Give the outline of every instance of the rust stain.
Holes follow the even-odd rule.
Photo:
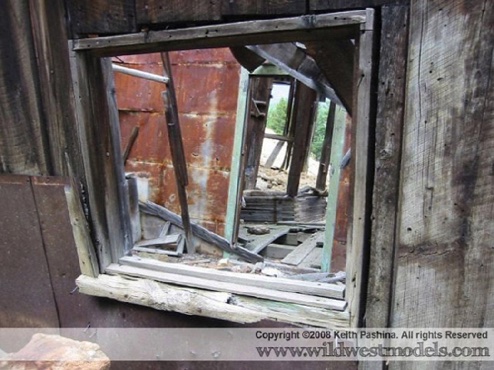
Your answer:
[[[223,235],[227,201],[226,191],[228,187],[234,136],[240,67],[228,49],[206,49],[171,52],[172,71],[176,90],[179,116],[189,177],[188,194],[189,211],[192,219],[211,230]],[[166,123],[161,93],[166,87],[161,84],[117,73],[115,79],[121,127],[121,141],[122,149],[126,146],[133,128],[139,126],[139,134],[127,160],[126,171],[138,172],[139,176],[148,178],[150,186],[150,198],[155,202],[163,205],[176,213],[180,210],[176,191],[175,178],[168,143]],[[162,75],[164,74],[159,53],[118,57],[113,61],[128,67]]]

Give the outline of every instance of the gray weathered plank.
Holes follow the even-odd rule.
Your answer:
[[[120,264],[185,276],[190,276],[217,281],[228,282],[257,287],[262,287],[282,291],[300,293],[325,297],[339,299],[343,299],[345,294],[345,288],[337,285],[313,282],[303,282],[290,279],[245,273],[238,273],[227,271],[218,270],[175,263],[170,263],[149,259],[144,259],[132,256],[120,258]]]
[[[351,225],[349,225],[349,239],[347,243],[347,284],[350,314],[352,327],[360,326],[363,312],[361,312],[362,305],[365,299],[362,288],[365,283],[367,268],[364,264],[367,260],[363,257],[368,253],[368,244],[370,217],[370,205],[369,200],[371,195],[372,185],[369,180],[370,157],[369,152],[369,133],[372,123],[371,110],[373,65],[374,19],[374,11],[370,8],[367,12],[367,24],[363,25],[361,35],[356,41],[358,51],[356,59],[356,69],[354,84],[354,107],[353,118],[352,148],[356,148],[352,154],[351,168],[353,176],[353,189],[351,205]]]
[[[421,0],[413,3],[411,8],[410,43],[401,171],[401,177],[394,293],[390,325],[397,327],[491,327],[494,323],[494,286],[493,282],[494,260],[494,207],[493,167],[494,157],[494,85],[492,80],[494,43],[494,4],[489,1],[474,2],[461,0],[430,2]]]
[[[232,46],[250,44],[259,44],[261,38],[265,37],[272,43],[311,39],[322,37],[329,39],[333,37],[337,38],[354,36],[356,31],[365,20],[365,11],[353,11],[321,15],[314,15],[273,20],[261,20],[223,24],[211,26],[204,26],[171,30],[142,32],[133,34],[82,39],[74,40],[73,48],[77,51],[86,50],[92,50],[100,56],[111,56],[136,53],[204,47]],[[331,28],[330,34],[326,31]],[[284,31],[290,31],[287,35]]]
[[[309,254],[316,246],[317,242],[324,242],[324,232],[317,232],[307,239],[301,244],[291,253],[285,257],[282,261],[282,263],[298,266]]]
[[[391,300],[397,208],[398,204],[401,151],[401,143],[403,124],[408,43],[408,6],[383,6],[381,13],[381,33],[376,126],[375,159],[375,168],[373,198],[373,212],[372,231],[369,268],[369,278],[366,302],[365,322],[367,327],[386,327],[388,324]]]
[[[303,294],[290,292],[282,292],[270,289],[259,287],[255,287],[233,283],[209,280],[195,277],[168,273],[141,268],[123,265],[112,264],[108,268],[108,272],[112,274],[128,275],[143,278],[169,283],[209,290],[232,293],[266,299],[283,302],[286,302],[342,311],[346,308],[346,301],[322,297],[311,296]]]

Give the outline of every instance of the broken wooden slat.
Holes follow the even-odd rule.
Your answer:
[[[119,276],[101,275],[97,278],[93,278],[82,275],[76,281],[79,291],[84,294],[115,299],[119,301],[150,307],[160,310],[179,312],[184,314],[215,318],[240,323],[251,323],[268,320],[328,328],[348,328],[349,316],[347,311],[342,312],[282,302],[276,302],[250,297],[239,296],[231,293],[215,292],[166,284],[146,279],[129,279]]]
[[[278,141],[275,147],[270,155],[266,161],[264,166],[268,168],[271,168],[276,160],[284,145],[284,141]],[[266,133],[265,136],[266,138]]]
[[[247,127],[245,135],[245,145],[246,161],[244,173],[244,189],[254,189],[256,184],[263,142],[267,120],[267,114],[269,107],[270,96],[273,84],[273,78],[265,77],[251,76],[249,86],[250,94],[249,92],[250,101],[248,109],[250,113],[247,117]]]
[[[284,258],[291,252],[295,249],[295,247],[286,245],[272,243],[268,245],[264,251],[264,254],[266,258],[278,259],[282,259]]]
[[[332,144],[332,138],[335,119],[335,115],[336,105],[334,102],[330,102],[326,124],[325,131],[325,135],[322,147],[319,163],[319,167],[315,187],[322,191],[326,191],[326,185],[328,177],[330,160],[330,156]]]
[[[330,85],[314,60],[305,53],[301,48],[297,47],[295,43],[278,43],[280,44],[257,45],[251,45],[247,46],[248,49],[262,57],[281,69],[297,80],[314,90],[334,101],[341,104],[338,96]]]
[[[143,71],[122,66],[118,64],[113,63],[112,66],[113,71],[148,80],[161,83],[166,84],[170,81],[168,77],[155,74]]]
[[[320,242],[324,240],[324,232],[317,232],[301,244],[291,253],[281,261],[282,263],[292,265],[298,266],[309,254],[316,246],[317,242]]]
[[[298,82],[295,95],[295,106],[293,115],[295,128],[292,157],[288,177],[287,190],[287,194],[292,197],[297,196],[300,180],[300,176],[304,166],[307,157],[315,115],[315,104],[317,96],[317,92]]]
[[[321,267],[322,252],[322,248],[318,247],[316,242],[316,248],[313,249],[304,259],[300,264],[299,266],[302,267],[309,267],[316,268],[320,269]]]
[[[317,282],[305,282],[279,277],[273,277],[262,275],[225,271],[202,267],[192,266],[176,263],[170,263],[147,258],[141,258],[133,256],[127,256],[120,259],[120,264],[173,274],[184,276],[189,276],[211,280],[260,287],[282,291],[307,294],[338,299],[344,299],[345,293],[345,288],[339,286]]]
[[[126,146],[125,147],[124,153],[122,157],[123,159],[124,165],[124,167],[127,162],[127,159],[129,159],[130,152],[132,149],[139,133],[139,126],[134,126],[131,133],[130,134],[129,141],[128,141]]]
[[[253,241],[251,241],[245,245],[245,248],[255,253],[259,253],[270,244],[281,236],[285,235],[289,232],[290,228],[288,227],[270,227],[270,233],[265,235],[255,237]]]
[[[111,264],[108,268],[108,273],[114,274],[127,275],[186,286],[209,290],[226,292],[250,296],[284,302],[288,302],[341,311],[345,310],[346,304],[345,300],[340,300],[322,297],[317,297],[304,294],[281,291],[259,287],[250,286],[233,283],[181,275],[151,270],[147,268],[141,268],[124,265]]]
[[[213,233],[201,226],[193,223],[191,223],[191,228],[195,236],[209,243],[210,243],[227,252],[235,254],[250,262],[256,262],[261,261],[265,258],[257,254],[252,253],[244,248],[238,246],[234,248],[230,244],[225,238]],[[140,209],[145,213],[159,217],[170,222],[180,228],[184,228],[180,217],[167,209],[149,201],[145,203],[140,203]]]
[[[165,115],[167,123],[167,131],[170,150],[175,176],[179,201],[180,205],[183,227],[185,231],[187,252],[191,254],[195,252],[195,246],[193,242],[193,238],[188,207],[186,187],[188,183],[187,167],[184,150],[179,120],[176,94],[172,75],[171,64],[169,58],[168,53],[161,53],[162,64],[168,76],[167,90],[161,94],[165,104]]]
[[[176,257],[180,257],[183,253],[176,251],[163,249],[147,247],[135,247],[131,250],[134,252],[140,252],[152,254],[158,254]]]
[[[173,235],[168,235],[160,237],[153,239],[146,240],[142,240],[138,242],[134,245],[134,249],[136,247],[144,247],[161,245],[178,244],[179,240],[180,240],[181,236],[180,234],[171,234]]]
[[[354,63],[355,44],[349,39],[343,40],[330,40],[306,42],[307,53],[314,58],[326,78],[334,89],[339,99],[349,114],[352,115],[353,93]],[[338,104],[340,102],[334,101]]]

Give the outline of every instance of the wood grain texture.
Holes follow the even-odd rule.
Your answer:
[[[376,7],[384,5],[398,4],[407,5],[411,0],[310,0],[310,11],[332,11],[339,10],[365,8],[372,7]]]
[[[308,148],[310,143],[315,116],[315,109],[317,96],[317,92],[297,81],[297,86],[295,94],[294,110],[293,115],[293,125],[295,125],[295,129],[293,146],[293,150],[287,183],[287,195],[294,197],[298,194],[301,173],[308,155]]]
[[[374,31],[374,11],[370,8],[367,12],[367,22],[359,37],[356,41],[358,51],[356,55],[356,68],[354,84],[354,107],[352,129],[352,152],[351,169],[353,178],[352,182],[351,217],[348,233],[347,263],[346,267],[347,277],[346,281],[349,300],[349,306],[352,328],[361,326],[363,312],[362,307],[365,301],[366,276],[368,271],[367,258],[369,248],[370,228],[370,200],[372,189],[370,166],[372,156],[369,150],[369,136],[373,126],[372,108]]]
[[[349,114],[352,115],[353,93],[354,59],[355,47],[351,40],[331,40],[329,41],[317,41],[305,43],[307,49],[307,53],[314,58],[322,72],[333,88],[336,94]]]
[[[136,8],[137,22],[139,26],[145,25],[150,26],[162,23],[190,22],[199,21],[217,21],[221,20],[221,0],[215,0],[208,1],[198,0],[190,0],[186,2],[179,0],[169,0],[165,1],[155,0],[135,0],[136,4]]]
[[[65,0],[67,10],[70,21],[70,29],[74,38],[80,35],[89,34],[106,34],[125,33],[136,32],[135,0],[125,0],[121,1],[111,0],[93,0],[89,1]]]
[[[430,2],[419,0],[412,3],[408,81],[403,139],[397,261],[391,324],[396,327],[492,327],[494,323],[494,248],[494,189],[493,185],[494,141],[494,89],[492,78],[494,43],[494,4],[489,1],[474,2],[462,0]]]
[[[221,0],[221,12],[223,17],[234,16],[264,16],[306,14],[306,5],[304,1],[294,0]]]
[[[375,168],[373,198],[372,232],[370,256],[370,267],[366,308],[366,327],[386,327],[388,323],[391,298],[397,208],[398,204],[401,151],[401,142],[403,122],[408,44],[408,6],[397,6],[383,6],[381,16],[382,21],[381,32],[378,92],[375,149]]]
[[[49,175],[52,169],[48,147],[48,140],[41,101],[41,93],[36,62],[36,54],[31,29],[29,6],[28,1],[12,1],[0,2],[0,12],[2,16],[2,21],[0,25],[0,83],[0,126],[0,173],[11,173],[31,175]]]

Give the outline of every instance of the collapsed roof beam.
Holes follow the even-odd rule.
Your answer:
[[[285,71],[290,75],[301,82],[305,85],[317,91],[341,106],[343,104],[314,60],[305,53],[301,48],[297,47],[295,43],[277,43],[279,44],[259,45],[250,45],[245,47],[254,52],[261,57]]]
[[[338,40],[316,41],[305,42],[306,50],[307,54],[311,56],[315,61],[326,78],[337,93],[347,111],[351,116],[351,111],[353,99],[354,63],[355,45],[350,39]]]

